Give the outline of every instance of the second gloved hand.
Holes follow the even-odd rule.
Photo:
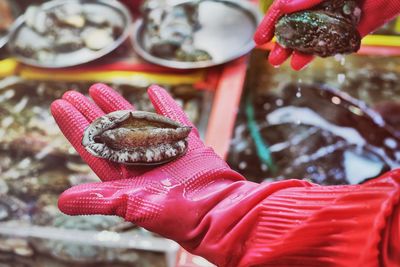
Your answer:
[[[300,11],[312,8],[324,1],[332,1],[330,0],[275,0],[269,9],[263,20],[259,26],[255,34],[254,39],[257,44],[261,45],[271,41],[274,35],[275,25],[279,18],[286,14]],[[400,1],[396,0],[358,0],[362,10],[362,14],[360,22],[357,28],[361,36],[363,37],[380,27],[400,13]],[[314,56],[284,48],[276,43],[269,56],[269,62],[276,67],[280,65],[292,55],[291,63],[292,69],[299,70],[303,68],[313,60]]]

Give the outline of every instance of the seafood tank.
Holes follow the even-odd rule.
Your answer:
[[[256,49],[251,55],[242,101],[234,131],[227,160],[231,167],[243,174],[246,178],[257,182],[281,180],[291,178],[306,179],[319,184],[329,185],[362,183],[400,165],[400,71],[399,66],[400,58],[392,57],[351,55],[346,57],[338,56],[326,59],[317,59],[307,68],[300,72],[292,71],[288,63],[277,69],[271,67],[265,59],[265,52]]]
[[[86,93],[90,83],[76,83],[29,81],[16,77],[8,77],[0,81],[0,237],[0,265],[5,267],[28,266],[105,266],[122,267],[129,266],[148,267],[169,266],[166,262],[174,262],[178,245],[170,240],[163,239],[117,217],[99,216],[66,216],[59,211],[57,205],[58,195],[66,189],[77,184],[99,181],[97,177],[80,158],[58,128],[49,111],[50,102],[62,96],[67,88]],[[204,130],[208,118],[201,114],[209,114],[209,92],[196,90],[190,85],[165,86],[200,129]],[[152,106],[144,88],[118,84],[112,86],[141,110],[152,111]]]

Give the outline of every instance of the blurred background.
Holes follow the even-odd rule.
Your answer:
[[[228,162],[230,166],[252,181],[259,182],[298,178],[326,185],[362,183],[400,165],[400,19],[395,20],[363,40],[362,49],[356,54],[315,60],[308,68],[300,72],[293,71],[287,63],[276,69],[265,61],[272,44],[255,47],[251,37],[271,1],[223,0],[184,1],[160,0],[91,1],[87,0],[45,1],[0,0],[0,267],[45,266],[182,267],[213,266],[201,258],[187,253],[174,242],[163,238],[116,217],[104,216],[82,216],[72,217],[64,215],[57,208],[57,196],[70,186],[99,180],[80,158],[59,130],[49,111],[49,104],[68,90],[76,90],[86,95],[91,84],[101,82],[110,85],[141,110],[152,111],[145,89],[152,84],[159,84],[168,90],[199,129],[203,140]]]

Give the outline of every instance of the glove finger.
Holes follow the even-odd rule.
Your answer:
[[[166,90],[156,85],[149,86],[148,93],[149,97],[157,113],[158,113],[181,123],[188,126],[192,126],[192,130],[189,136],[189,141],[190,145],[189,150],[192,150],[204,146],[202,142],[199,138],[199,133],[197,129],[193,124],[188,118],[180,106],[176,102],[167,92]]]
[[[304,54],[300,52],[296,51],[294,51],[293,54],[291,61],[291,65],[294,70],[298,71],[304,69],[314,58],[314,56],[312,55]]]
[[[293,0],[291,1],[284,1],[281,6],[280,8],[283,14],[284,13],[291,13],[303,10],[309,9],[321,3],[324,0]]]
[[[85,150],[81,143],[84,130],[89,125],[89,121],[70,103],[62,99],[54,101],[51,105],[51,112],[62,132],[82,158],[100,178],[103,181],[116,179],[121,176],[121,171],[118,165],[109,162],[103,159],[97,158],[93,156]]]
[[[279,66],[285,62],[290,56],[292,54],[292,50],[290,49],[284,48],[277,43],[276,43],[274,47],[270,53],[268,59],[271,65],[275,66]]]
[[[113,89],[104,84],[98,83],[93,85],[89,89],[89,93],[91,97],[95,102],[106,114],[114,111],[121,110],[129,110],[134,109],[134,106],[131,104],[124,98]]]
[[[162,188],[155,189],[155,180],[152,185],[150,180],[143,177],[136,178],[109,182],[84,184],[70,188],[60,195],[58,202],[59,209],[63,212],[69,215],[91,215],[95,214],[108,215],[118,215],[130,221],[143,221],[149,218],[161,209],[154,199],[151,203],[151,196],[159,194],[163,196],[167,192],[162,192]],[[153,189],[145,190],[150,187]],[[150,197],[149,201],[145,198]],[[161,185],[158,181],[156,184]]]
[[[194,130],[198,137],[198,133],[196,128],[176,101],[168,94],[166,90],[156,85],[149,86],[148,93],[149,97],[157,113],[161,114],[185,125],[193,127],[192,133]]]
[[[258,27],[256,31],[254,36],[254,40],[257,45],[261,45],[268,42],[273,38],[275,29],[275,24],[278,19],[282,16],[282,13],[280,7],[280,1],[275,1],[271,6]]]
[[[60,195],[58,202],[59,209],[64,213],[70,215],[90,215],[94,214],[111,215],[117,215],[120,207],[122,210],[126,203],[122,194],[117,193],[124,189],[122,188],[106,182],[102,183],[96,183],[79,185],[71,188]]]
[[[78,92],[74,91],[69,91],[65,93],[64,94],[62,98],[72,104],[90,123],[99,117],[100,117],[104,115],[104,113],[101,109],[82,94]]]

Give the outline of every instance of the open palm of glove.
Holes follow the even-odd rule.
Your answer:
[[[363,37],[379,28],[398,14],[400,13],[400,1],[396,0],[359,0],[360,6],[362,10],[362,15],[361,20],[357,28],[361,36]],[[255,42],[259,45],[269,42],[274,36],[275,25],[278,19],[285,14],[296,12],[303,10],[309,9],[327,0],[275,0],[271,6],[257,30],[254,37]],[[280,65],[292,55],[291,64],[292,68],[296,70],[300,70],[313,60],[314,56],[284,48],[277,43],[276,43],[268,58],[269,62],[276,67]]]
[[[103,182],[76,186],[63,193],[59,199],[59,207],[63,212],[71,215],[94,214],[117,215],[159,234],[175,240],[184,245],[186,241],[191,243],[187,246],[198,247],[197,241],[193,240],[206,226],[199,225],[205,214],[212,209],[220,209],[214,205],[218,203],[222,208],[229,209],[230,201],[227,206],[220,202],[228,196],[235,193],[234,181],[241,181],[245,179],[229,168],[225,162],[214,153],[211,149],[206,147],[199,138],[197,129],[193,126],[177,103],[169,96],[165,90],[157,86],[152,86],[148,91],[150,99],[157,113],[163,115],[181,123],[193,127],[189,137],[189,147],[187,153],[182,157],[172,162],[153,169],[128,167],[95,157],[88,153],[81,144],[84,130],[93,120],[107,113],[118,110],[130,110],[135,108],[112,89],[102,84],[94,84],[89,91],[94,103],[82,94],[72,91],[66,92],[62,98],[53,102],[51,108],[52,114],[63,133],[82,157]],[[212,237],[219,239],[218,234]],[[223,222],[220,227],[226,227]]]

